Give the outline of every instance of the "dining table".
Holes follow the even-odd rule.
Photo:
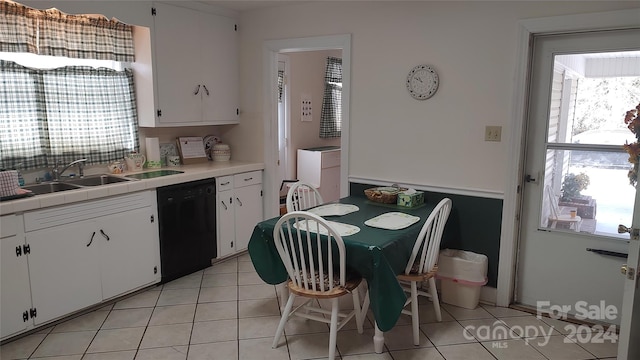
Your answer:
[[[346,264],[349,269],[358,272],[366,280],[371,310],[375,320],[375,334],[373,340],[376,353],[381,353],[384,345],[384,331],[391,330],[399,318],[407,300],[407,296],[396,276],[403,273],[406,267],[416,240],[424,223],[436,204],[427,202],[414,207],[408,207],[371,201],[364,196],[352,195],[320,206],[325,210],[335,207],[337,211],[316,212],[339,227],[347,227],[351,230],[342,235],[346,250]],[[269,284],[277,285],[285,283],[288,279],[288,275],[274,244],[274,228],[280,216],[257,223],[249,240],[248,251],[257,273],[263,281]],[[381,225],[375,221],[392,215],[396,215],[414,219],[412,224],[394,222]],[[348,213],[343,209],[350,209]]]

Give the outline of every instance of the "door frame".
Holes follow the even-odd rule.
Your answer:
[[[519,222],[518,218],[521,212],[522,200],[522,193],[517,192],[523,183],[526,128],[528,101],[530,82],[529,76],[532,52],[532,39],[533,35],[570,33],[600,30],[622,29],[639,27],[640,8],[627,10],[549,17],[520,20],[517,25],[517,58],[514,77],[515,85],[511,111],[513,122],[510,132],[508,149],[510,149],[506,170],[505,193],[503,205],[503,211],[497,286],[496,305],[501,306],[509,306],[514,298],[517,263],[516,256],[520,235]]]
[[[341,159],[340,180],[340,197],[346,197],[349,193],[348,183],[349,155],[350,84],[351,62],[351,34],[286,39],[278,40],[268,40],[263,43],[263,91],[264,153],[265,168],[263,181],[264,197],[264,218],[271,218],[279,215],[279,190],[277,162],[279,158],[278,149],[277,83],[277,69],[278,53],[311,51],[337,49],[342,49],[342,70],[343,74],[342,97]]]
[[[284,63],[284,75],[282,101],[283,104],[282,109],[283,114],[280,114],[280,103],[278,103],[278,132],[279,158],[279,176],[283,179],[295,179],[295,174],[290,171],[290,163],[292,159],[289,155],[289,149],[291,145],[290,138],[291,134],[290,107],[290,94],[288,81],[289,73],[290,73],[289,56],[280,52],[277,56],[278,58],[278,64]],[[282,139],[284,142],[283,150],[282,151],[279,144]],[[280,65],[278,65],[278,69],[280,70]]]

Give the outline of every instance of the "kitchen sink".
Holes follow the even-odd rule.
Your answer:
[[[31,191],[36,195],[43,194],[47,194],[62,191],[72,190],[81,188],[80,186],[72,184],[60,182],[53,182],[49,183],[45,183],[25,186],[22,188]]]
[[[66,179],[62,181],[50,182],[24,186],[23,189],[32,191],[35,195],[55,193],[58,192],[85,188],[88,187],[105,185],[123,182],[135,181],[130,179],[108,175],[92,175],[87,177]]]
[[[143,173],[127,175],[127,177],[137,179],[147,179],[164,176],[179,174],[183,173],[183,171],[175,170],[158,170],[154,171],[148,172]]]
[[[97,186],[110,184],[124,182],[133,181],[131,179],[103,174],[99,175],[86,176],[83,178],[77,178],[65,180],[64,179],[63,183],[76,185],[83,186]]]

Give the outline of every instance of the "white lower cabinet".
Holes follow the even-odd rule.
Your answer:
[[[154,207],[137,209],[110,216],[107,222],[101,224],[110,240],[102,243],[103,250],[100,255],[102,294],[104,300],[117,296],[135,288],[155,282],[160,273],[158,242],[158,229]]]
[[[218,257],[224,257],[247,249],[249,240],[255,225],[263,220],[262,181],[262,171],[255,171],[216,178],[217,198],[217,227]]]
[[[326,149],[324,150],[316,148],[317,149],[298,149],[297,154],[297,176],[298,180],[309,183],[316,187],[320,193],[324,202],[330,202],[340,199],[340,172],[341,150],[338,148]]]
[[[98,252],[103,237],[95,235],[96,225],[95,221],[83,221],[44,229],[27,233],[27,242],[32,250],[29,256],[29,265],[33,306],[35,313],[34,321],[37,325],[100,302],[102,298],[102,294],[100,278],[100,267],[96,260],[100,258]]]
[[[33,211],[24,214],[24,232],[13,235],[2,233],[2,290],[2,337],[22,331],[30,327],[40,325],[87,307],[160,281],[160,261],[157,218],[157,203],[155,191],[146,191],[116,197]],[[11,256],[21,244],[28,249],[27,260]],[[29,311],[29,319],[21,328],[15,319],[16,312],[22,317],[23,308]],[[18,306],[19,301],[28,305]],[[2,226],[7,219],[2,217]]]
[[[24,331],[32,324],[30,311],[32,310],[27,257],[28,247],[26,248],[22,216],[13,214],[0,217],[0,335],[0,339]]]

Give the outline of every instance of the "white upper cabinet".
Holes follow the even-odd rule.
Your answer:
[[[238,38],[235,19],[172,5],[156,3],[154,21],[155,66],[157,99],[155,124],[140,123],[141,126],[156,126],[160,127],[234,124],[239,122],[239,89]]]

